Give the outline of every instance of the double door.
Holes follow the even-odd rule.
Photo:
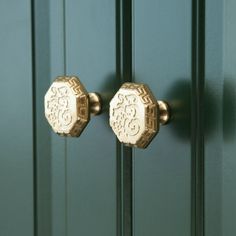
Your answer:
[[[236,31],[234,26],[236,3],[232,0],[146,0],[102,0],[98,1],[92,0],[31,0],[1,0],[0,5],[0,50],[2,56],[0,60],[1,82],[0,105],[1,109],[0,136],[0,236],[24,236],[70,236],[74,235],[89,236],[95,235],[102,236],[190,236],[231,236],[236,233],[235,174],[236,165],[235,156],[235,124],[236,110],[235,106],[236,72],[234,64],[236,60]],[[172,120],[166,127],[162,127],[147,149],[131,148],[119,143],[109,125],[108,112],[93,118],[80,138],[62,138],[52,132],[44,117],[43,98],[52,80],[59,75],[78,75],[88,91],[95,91],[105,93],[115,93],[123,82],[134,82],[147,84],[157,98],[169,101],[172,113]]]

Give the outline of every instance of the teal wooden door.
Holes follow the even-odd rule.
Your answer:
[[[236,60],[236,39],[235,16],[236,4],[234,0],[149,0],[145,1],[141,0],[31,0],[13,1],[1,0],[0,5],[0,64],[1,82],[0,105],[0,236],[71,236],[75,235],[86,236],[96,235],[101,236],[232,236],[236,234],[235,220],[236,216],[235,191],[236,171],[236,129],[235,124],[236,72],[234,64]],[[93,118],[80,138],[62,138],[52,132],[44,116],[43,103],[44,95],[54,78],[59,75],[77,75],[88,90],[111,94],[116,92],[121,84],[125,81],[147,83],[157,98],[168,101],[172,110],[172,122],[167,126],[161,128],[159,133],[146,150],[127,147],[118,142],[109,125],[108,112]]]
[[[13,1],[0,1],[0,50],[2,55],[0,60],[1,82],[0,106],[1,110],[0,127],[1,131],[0,138],[0,210],[0,235],[33,235],[34,212],[33,207],[34,203],[33,192],[34,194],[33,171],[33,121],[32,116],[33,112],[32,99],[32,70],[31,37],[31,10],[29,1],[22,1],[20,5],[17,0]]]
[[[191,51],[191,36],[192,6],[191,1],[173,1],[165,0],[157,1],[153,0],[147,1],[136,0],[134,3],[133,30],[133,77],[136,82],[143,82],[147,83],[158,98],[169,101],[173,111],[173,122],[169,125],[165,127],[161,127],[159,135],[155,138],[147,150],[142,150],[134,149],[133,154],[134,190],[134,232],[136,236],[147,235],[151,236],[158,235],[191,235],[191,190],[192,173],[191,166],[192,158],[191,151],[190,120],[189,109],[190,103],[191,67],[192,52]]]

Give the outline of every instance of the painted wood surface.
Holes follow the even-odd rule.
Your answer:
[[[30,1],[26,0],[20,1],[15,0],[11,1],[4,0],[0,2],[0,28],[1,32],[0,41],[0,49],[1,55],[0,62],[1,80],[0,107],[1,111],[0,120],[0,189],[0,236],[12,236],[17,235],[32,236],[34,232],[34,203],[33,198],[34,194],[33,181],[33,120],[32,97],[32,55],[31,32],[31,8]]]
[[[67,207],[67,229],[69,235],[94,235],[109,236],[116,235],[116,140],[108,124],[108,113],[105,113],[100,116],[92,118],[86,129],[79,139],[67,139],[66,167],[67,173],[67,178],[66,187],[68,204]],[[116,83],[116,42],[115,1],[105,0],[99,1],[87,0],[75,1],[66,1],[65,6],[65,63],[65,73],[68,75],[78,75],[88,91],[97,91],[104,94],[109,93]]]
[[[153,235],[210,236],[236,235],[235,218],[236,214],[235,201],[235,156],[236,138],[235,123],[236,111],[235,107],[236,71],[234,66],[236,51],[235,13],[236,3],[232,0],[196,0],[190,1],[156,0],[121,0],[113,1],[73,0],[11,1],[1,0],[0,5],[0,50],[2,56],[0,60],[1,83],[0,104],[1,111],[0,124],[0,236],[25,235],[62,236],[69,235],[134,236]],[[173,111],[173,120],[169,126],[161,127],[160,132],[146,150],[133,149],[125,147],[117,142],[108,124],[108,113],[93,118],[79,139],[60,137],[51,132],[43,113],[43,97],[52,80],[59,75],[78,75],[88,91],[95,91],[107,94],[115,92],[121,82],[128,81],[147,83],[157,98],[169,101]]]
[[[167,100],[170,104],[173,110],[173,118],[172,123],[165,127],[161,127],[159,133],[146,150],[134,149],[134,194],[133,198],[134,210],[134,236],[140,236],[147,235],[151,236],[162,235],[190,235],[191,231],[191,164],[190,119],[189,109],[191,78],[191,28],[192,10],[190,1],[183,0],[179,1],[153,0],[144,1],[140,0],[134,0],[133,5],[133,64],[134,78],[135,82],[139,82],[146,83],[151,89],[157,99]]]
[[[218,1],[206,0],[206,57],[205,61],[206,73],[205,81],[206,85],[205,94],[205,120],[206,124],[205,135],[205,234],[218,236],[235,235],[236,231],[235,219],[236,215],[236,206],[235,201],[236,193],[235,189],[236,171],[236,128],[235,124],[236,114],[236,108],[235,104],[236,98],[236,69],[235,65],[236,57],[236,31],[235,24],[236,18],[235,16],[236,2],[232,0],[216,0]]]

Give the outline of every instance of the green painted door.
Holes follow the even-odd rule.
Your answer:
[[[0,236],[95,236],[232,236],[236,234],[236,193],[235,189],[236,177],[236,70],[234,65],[236,61],[236,2],[232,0],[95,0],[1,0],[0,5],[0,68],[1,78],[0,109]],[[167,127],[161,127],[159,134],[145,150],[127,147],[118,142],[109,125],[108,112],[93,118],[80,138],[62,138],[52,132],[44,116],[43,103],[44,95],[54,78],[59,75],[78,75],[88,91],[107,93],[115,93],[121,84],[125,81],[147,83],[157,98],[168,101],[172,110],[172,121]]]

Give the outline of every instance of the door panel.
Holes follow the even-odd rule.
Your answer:
[[[32,35],[33,45],[32,50],[33,56],[33,78],[34,84],[33,88],[34,94],[34,115],[35,127],[34,144],[35,168],[34,172],[35,182],[35,233],[46,236],[51,235],[65,235],[66,231],[66,207],[65,168],[65,139],[56,135],[51,130],[45,119],[43,102],[45,94],[50,84],[56,76],[64,74],[64,23],[64,1],[52,0],[44,0],[40,1],[31,1],[32,11]]]
[[[236,235],[236,229],[235,221],[236,215],[236,206],[235,202],[236,194],[235,188],[236,172],[236,163],[235,158],[236,154],[236,127],[235,125],[236,111],[235,103],[236,99],[236,71],[235,66],[236,56],[236,31],[235,24],[236,18],[235,14],[236,4],[235,0],[207,0],[206,3],[206,68],[206,79],[205,102],[206,109],[205,122],[206,122],[205,139],[205,217],[206,221],[205,226],[205,231],[206,235],[222,236],[221,235],[227,236]]]
[[[67,151],[66,162],[67,178],[66,182],[67,202],[67,213],[68,235],[94,235],[109,236],[116,235],[116,140],[108,124],[107,113],[97,117],[92,118],[87,127],[79,139],[67,139]],[[109,93],[110,88],[113,87],[116,81],[116,46],[115,1],[105,0],[99,1],[87,0],[75,1],[66,1],[65,8],[65,45],[66,55],[65,66],[67,75],[78,75],[88,91],[95,91],[104,93]]]
[[[223,160],[222,167],[223,171],[222,182],[222,198],[222,217],[223,235],[236,235],[236,226],[235,222],[236,216],[236,205],[235,201],[236,197],[236,190],[235,186],[236,176],[236,111],[236,69],[235,65],[236,61],[236,26],[235,28],[236,17],[235,13],[236,7],[236,2],[233,0],[228,1],[224,0],[224,6],[223,4],[224,14],[224,20],[223,29],[224,41],[223,48],[224,52],[223,71],[223,108],[222,112],[223,116]]]
[[[37,168],[38,222],[37,233],[44,235],[116,235],[117,226],[116,221],[116,173],[116,139],[108,125],[108,119],[107,114],[92,118],[89,124],[79,139],[74,138],[63,138],[56,135],[52,132],[48,133],[49,128],[41,110],[42,99],[50,83],[58,75],[78,75],[88,91],[102,92],[108,97],[117,85],[116,70],[116,46],[115,3],[107,0],[97,3],[93,1],[45,1],[35,2],[34,10],[35,30],[35,62],[37,98],[37,121],[37,157],[38,163]]]
[[[0,27],[1,31],[0,44],[1,58],[0,62],[1,80],[0,107],[1,107],[0,128],[0,184],[1,188],[0,197],[0,236],[6,236],[21,235],[32,236],[34,231],[33,186],[33,143],[32,139],[33,135],[32,84],[32,75],[31,14],[31,10],[30,1],[25,0],[21,1],[14,0],[10,1],[4,0],[0,2]]]
[[[191,77],[191,1],[183,0],[179,1],[153,0],[146,1],[138,0],[134,0],[133,19],[133,66],[135,82],[145,83],[150,87],[157,99],[163,99],[169,101],[174,113],[172,118],[172,122],[166,127],[161,127],[159,133],[146,150],[134,149],[134,232],[135,236],[152,235],[190,235],[191,229],[191,158],[189,110],[189,100]]]

